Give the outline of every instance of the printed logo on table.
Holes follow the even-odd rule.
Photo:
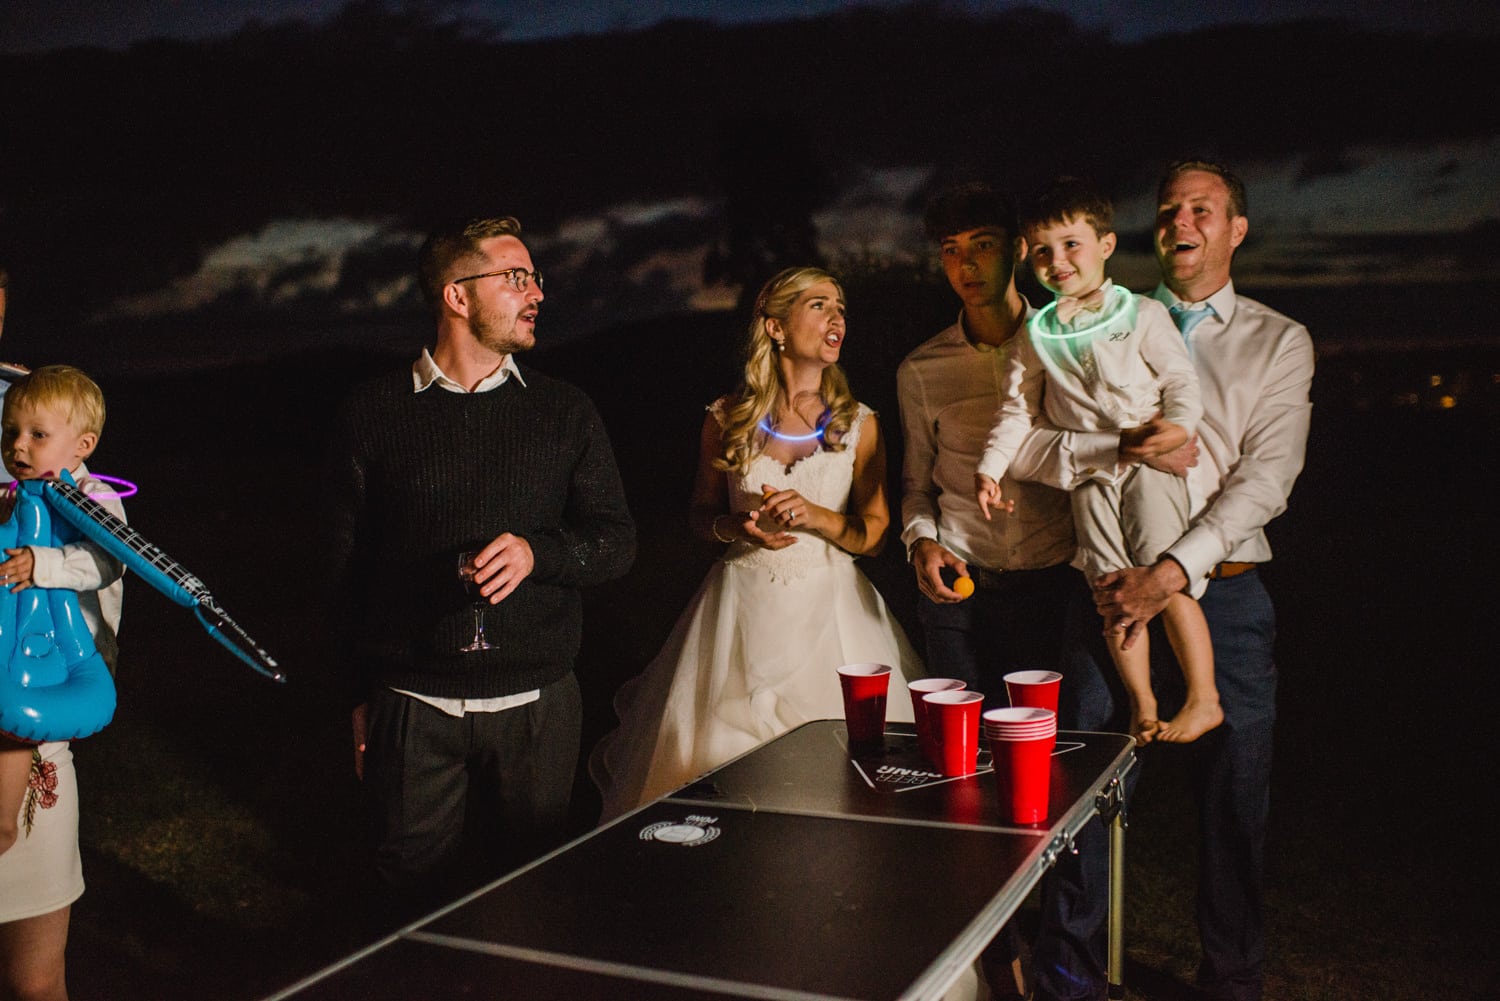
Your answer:
[[[914,736],[887,732],[884,752],[880,758],[866,757],[851,757],[850,762],[867,785],[875,791],[885,793],[900,793],[939,784],[962,781],[973,776],[945,776],[921,755]],[[978,751],[975,775],[989,774],[993,769],[989,749],[983,747]],[[1053,752],[1053,757],[1085,747],[1083,742],[1058,742]]]
[[[720,827],[714,826],[719,818],[696,815],[690,815],[680,822],[668,821],[655,823],[642,829],[638,835],[641,840],[654,841],[688,847],[697,847],[708,843],[719,837]]]
[[[886,793],[900,793],[927,786],[958,781],[962,778],[945,776],[925,763],[919,764],[912,760],[912,756],[905,756],[906,760],[900,764],[887,763],[877,764],[871,761],[852,760],[853,765],[867,784],[876,791]],[[981,751],[978,775],[991,771],[988,751]]]
[[[873,781],[878,786],[910,786],[923,785],[935,781],[941,781],[944,777],[941,773],[927,768],[910,768],[887,764],[881,765],[874,770]]]

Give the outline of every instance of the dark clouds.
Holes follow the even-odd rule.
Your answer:
[[[408,253],[426,218],[461,210],[518,212],[571,296],[558,296],[555,312],[587,325],[701,302],[704,258],[740,238],[774,244],[778,230],[833,253],[921,246],[911,218],[934,184],[976,172],[1021,187],[1058,171],[1090,173],[1122,199],[1122,222],[1144,227],[1150,188],[1163,162],[1185,153],[1225,157],[1251,176],[1256,241],[1279,228],[1344,233],[1366,221],[1391,228],[1467,228],[1497,212],[1482,177],[1496,159],[1497,104],[1433,100],[1431,95],[1461,93],[1495,38],[1367,31],[1327,21],[1209,29],[1126,44],[1042,10],[977,21],[930,7],[724,28],[682,21],[628,34],[523,43],[497,43],[458,23],[365,5],[346,9],[330,23],[262,24],[210,42],[156,42],[122,50],[0,57],[0,233],[23,308],[77,318],[186,308],[297,309],[304,317],[411,308]],[[1348,274],[1320,242],[1302,264],[1265,270]]]

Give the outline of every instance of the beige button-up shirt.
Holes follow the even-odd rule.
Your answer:
[[[1273,555],[1263,527],[1286,509],[1291,489],[1303,465],[1311,414],[1310,390],[1314,367],[1314,348],[1306,327],[1251,299],[1237,296],[1231,282],[1205,300],[1215,311],[1191,332],[1189,348],[1199,379],[1204,414],[1199,427],[1200,460],[1187,477],[1193,510],[1191,528],[1166,551],[1183,566],[1191,582],[1202,578],[1220,561],[1265,563]],[[1118,431],[1064,432],[1040,425],[1033,430],[1011,470],[1067,489],[1115,466],[1119,445]],[[1179,300],[1163,285],[1152,296],[1169,307]]]
[[[921,538],[932,538],[967,562],[994,571],[1040,569],[1071,561],[1076,548],[1069,497],[1065,492],[1037,483],[1019,482],[1008,476],[1001,482],[1005,497],[1016,499],[1015,512],[985,520],[975,499],[974,474],[999,407],[1001,370],[1014,347],[1014,338],[997,349],[969,341],[960,316],[959,321],[913,350],[898,368],[897,383],[905,446],[902,501],[903,541],[908,549]]]

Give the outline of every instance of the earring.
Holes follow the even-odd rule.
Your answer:
[[[779,339],[773,339],[773,349],[778,351],[784,348],[784,344],[783,340]]]

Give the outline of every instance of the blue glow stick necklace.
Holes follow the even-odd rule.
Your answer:
[[[807,434],[795,435],[782,433],[772,428],[769,423],[768,416],[763,416],[758,424],[758,428],[767,435],[778,440],[793,443],[799,443],[822,439],[828,423],[831,419],[831,412],[825,410],[818,420],[816,428],[812,432]]]

